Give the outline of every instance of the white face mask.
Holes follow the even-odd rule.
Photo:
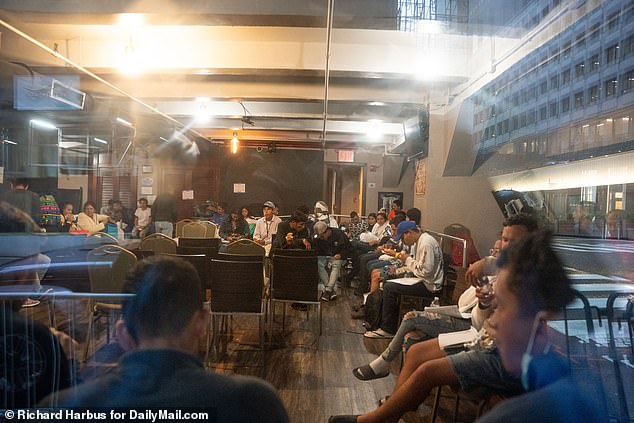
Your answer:
[[[542,317],[538,313],[535,317],[526,350],[525,351],[522,356],[521,363],[521,381],[522,385],[527,392],[531,389],[530,378],[530,366],[533,359],[532,351],[535,339],[539,326],[542,322]],[[548,342],[543,351],[545,355],[550,349],[551,344]]]

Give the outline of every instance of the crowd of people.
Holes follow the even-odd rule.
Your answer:
[[[344,267],[357,293],[367,294],[365,304],[359,304],[352,317],[363,317],[367,327],[365,338],[391,340],[387,348],[375,359],[350,370],[358,380],[366,381],[389,376],[391,363],[402,350],[407,352],[393,392],[377,408],[362,415],[330,416],[329,423],[397,422],[406,412],[416,410],[435,386],[450,385],[466,390],[481,387],[511,397],[478,421],[605,422],[606,414],[597,396],[585,390],[568,374],[568,368],[550,348],[546,323],[572,299],[571,287],[562,264],[553,251],[549,232],[539,231],[534,217],[520,214],[506,219],[490,255],[471,264],[465,276],[471,286],[461,295],[454,314],[444,314],[432,307],[407,313],[399,323],[399,295],[423,297],[432,306],[445,281],[446,262],[437,240],[421,227],[421,212],[413,207],[406,211],[397,202],[387,215],[385,210],[369,214],[367,220],[352,211],[348,224],[340,224],[323,201],[316,202],[312,214],[303,206],[282,221],[273,202],[265,201],[260,219],[252,219],[247,208],[236,208],[225,214],[224,209],[215,208],[221,236],[229,241],[247,238],[272,250],[297,249],[316,251],[322,302],[335,301]],[[15,330],[31,335],[57,361],[51,365],[62,370],[62,377],[49,377],[43,372],[37,386],[39,405],[69,407],[155,407],[174,406],[213,409],[219,422],[288,421],[287,411],[272,386],[257,378],[221,375],[207,372],[198,356],[200,337],[208,323],[196,269],[178,258],[154,257],[140,261],[127,278],[126,291],[137,295],[126,301],[116,327],[118,343],[127,351],[113,372],[74,388],[63,346],[69,344],[66,335],[20,316],[21,301],[3,302],[1,321],[6,323],[1,338]],[[92,233],[103,230],[106,222],[125,222],[127,212],[115,201],[98,211],[90,200],[76,216],[71,203],[62,207],[63,226]],[[163,196],[150,208],[143,198],[128,224],[132,233],[144,237],[153,223],[155,230],[172,234],[175,214],[173,197]],[[0,232],[35,232],[39,226],[30,216],[28,194],[19,193],[19,204],[0,203]],[[14,273],[0,273],[1,284],[33,284],[37,277],[28,266],[17,267]],[[373,323],[369,317],[372,299],[380,298]],[[13,383],[14,398],[29,394]]]

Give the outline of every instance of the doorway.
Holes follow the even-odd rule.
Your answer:
[[[331,206],[332,214],[348,216],[351,211],[357,211],[360,215],[364,215],[365,205],[365,191],[364,187],[365,171],[365,165],[349,164],[332,164],[326,163],[326,193],[325,197],[327,204]]]

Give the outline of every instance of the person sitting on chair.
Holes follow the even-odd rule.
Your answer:
[[[208,409],[216,415],[209,419],[218,422],[288,422],[288,417],[283,405],[273,388],[267,383],[256,378],[243,376],[229,376],[207,372],[197,355],[202,332],[206,330],[209,320],[208,312],[204,310],[200,279],[194,266],[178,258],[155,256],[139,262],[126,280],[126,291],[137,294],[123,304],[123,319],[117,322],[117,333],[120,344],[127,351],[114,371],[74,389],[59,393],[58,406],[66,408],[88,407],[159,408],[172,407]]]
[[[278,234],[274,239],[272,249],[273,251],[281,249],[301,249],[310,250],[312,247],[309,240],[309,233],[306,227],[307,217],[304,213],[297,211],[293,213],[288,221],[282,221],[278,226],[277,230]]]

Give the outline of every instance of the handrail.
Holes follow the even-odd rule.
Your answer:
[[[454,236],[430,230],[425,231],[429,233],[437,236],[441,239],[440,244],[441,250],[445,251],[443,247],[444,245],[444,240],[449,239],[453,241],[457,241],[462,243],[463,247],[463,262],[462,267],[467,269],[468,265],[468,256],[467,252],[468,248],[467,244],[467,240]]]
[[[609,355],[614,367],[615,377],[617,385],[617,391],[619,402],[619,411],[620,417],[619,421],[626,422],[630,422],[626,398],[624,388],[623,381],[619,366],[619,359],[617,355],[616,345],[614,337],[613,323],[614,319],[614,305],[617,298],[624,296],[632,296],[632,292],[617,292],[612,294],[608,298],[606,308],[608,322],[609,338]]]

